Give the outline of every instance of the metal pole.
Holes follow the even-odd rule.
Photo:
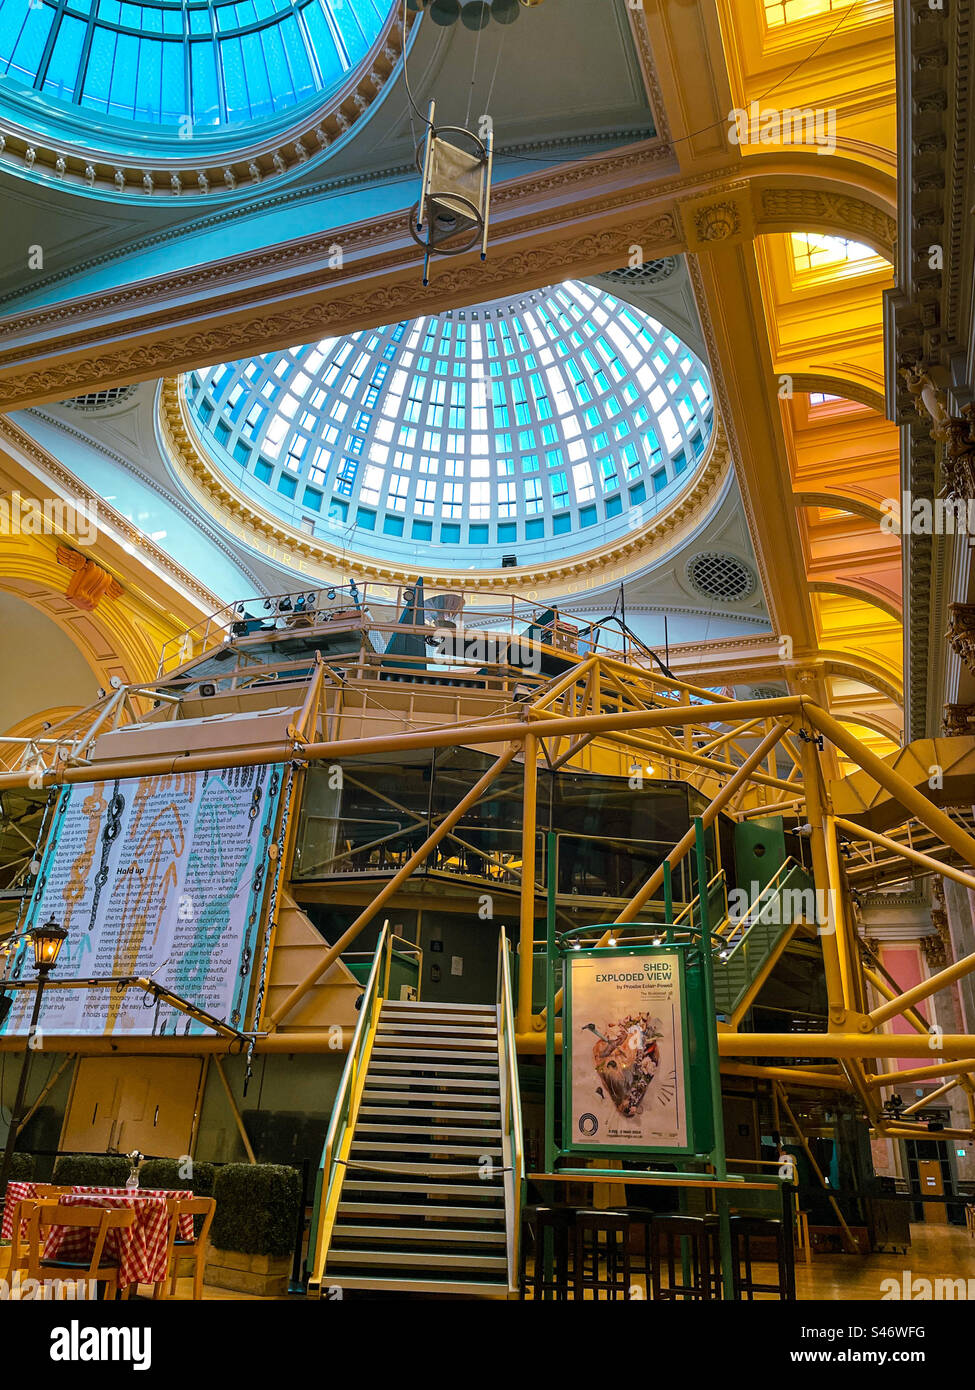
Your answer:
[[[522,851],[518,983],[516,1022],[517,1031],[525,1032],[531,1028],[534,941],[537,786],[537,739],[530,734],[524,741],[524,761]]]
[[[39,1016],[43,991],[49,967],[40,966],[38,976],[38,980],[16,1097],[12,1108],[10,1124],[0,1172],[0,1202],[4,1198],[17,1140],[24,1114],[26,1094],[33,1052],[32,1044]]]
[[[714,1132],[712,1159],[717,1179],[723,1182],[727,1177],[727,1168],[719,1057],[718,1053],[709,906],[707,898],[708,879],[704,817],[696,816],[694,822],[699,911],[701,964],[707,1021],[707,1038]],[[734,1274],[729,1211],[727,1193],[722,1189],[716,1189],[715,1200],[719,1222],[719,1240],[722,1270],[723,1298],[730,1300],[734,1298]]]

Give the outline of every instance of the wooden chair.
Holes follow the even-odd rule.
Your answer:
[[[23,1233],[25,1225],[29,1227],[30,1216],[41,1200],[37,1197],[22,1199],[14,1205],[11,1233],[11,1251],[9,1268],[11,1272],[17,1269],[26,1270],[28,1263],[28,1242]],[[45,1236],[50,1224],[46,1226],[42,1225],[41,1229]]]
[[[117,1263],[103,1260],[105,1242],[109,1230],[127,1228],[135,1223],[135,1211],[132,1207],[112,1208],[80,1205],[72,1206],[46,1202],[35,1202],[30,1214],[28,1237],[28,1276],[38,1280],[67,1277],[73,1280],[86,1279],[106,1283],[106,1297],[119,1295]],[[95,1232],[94,1244],[89,1262],[60,1260],[55,1256],[46,1259],[43,1253],[44,1229],[54,1225],[89,1228]],[[120,1297],[127,1300],[130,1290],[128,1286],[121,1291]]]
[[[187,1258],[194,1261],[193,1283],[193,1300],[202,1300],[204,1267],[209,1233],[216,1209],[216,1201],[211,1197],[190,1198],[173,1198],[166,1201],[169,1217],[166,1276],[163,1282],[154,1286],[154,1298],[171,1298],[175,1296],[180,1260]],[[179,1234],[180,1218],[202,1216],[203,1220],[192,1240],[180,1239]]]

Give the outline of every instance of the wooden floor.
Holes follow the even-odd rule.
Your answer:
[[[861,1301],[881,1300],[884,1295],[883,1280],[894,1278],[902,1286],[905,1269],[911,1279],[972,1279],[971,1289],[975,1293],[975,1240],[968,1236],[964,1228],[917,1224],[911,1227],[912,1245],[906,1254],[878,1254],[863,1256],[837,1254],[816,1256],[810,1264],[799,1263],[796,1267],[797,1297],[802,1300]],[[205,1285],[204,1300],[276,1301],[253,1298]],[[178,1281],[177,1299],[191,1298],[192,1282],[186,1279]],[[772,1267],[755,1264],[756,1277],[766,1273],[772,1279]],[[636,1282],[645,1294],[644,1281],[637,1278]]]

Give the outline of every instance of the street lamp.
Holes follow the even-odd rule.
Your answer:
[[[38,973],[38,981],[17,1092],[11,1114],[10,1124],[0,1172],[0,1199],[4,1196],[18,1136],[24,1115],[27,1086],[33,1049],[31,1045],[39,1016],[44,986],[50,971],[55,966],[62,946],[68,934],[52,916],[46,923],[33,927],[27,934],[32,944],[34,955],[34,966]]]

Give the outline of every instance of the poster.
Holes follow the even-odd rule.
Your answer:
[[[78,784],[59,789],[50,834],[27,918],[29,926],[52,917],[69,932],[51,980],[131,975],[149,977],[219,1019],[242,1026],[253,961],[258,956],[268,859],[282,777],[280,767],[264,765]],[[188,1035],[209,1032],[202,1023],[136,989],[49,989],[44,994],[38,1027],[52,1034]],[[0,1034],[25,1033],[34,999],[32,990],[19,990]],[[34,978],[32,949],[27,942],[13,960],[9,978]]]
[[[569,1032],[571,1076],[565,1145],[573,1149],[660,1150],[687,1148],[688,1136],[684,1024],[680,952],[655,950],[639,952],[569,954],[569,1008],[565,1025]]]

